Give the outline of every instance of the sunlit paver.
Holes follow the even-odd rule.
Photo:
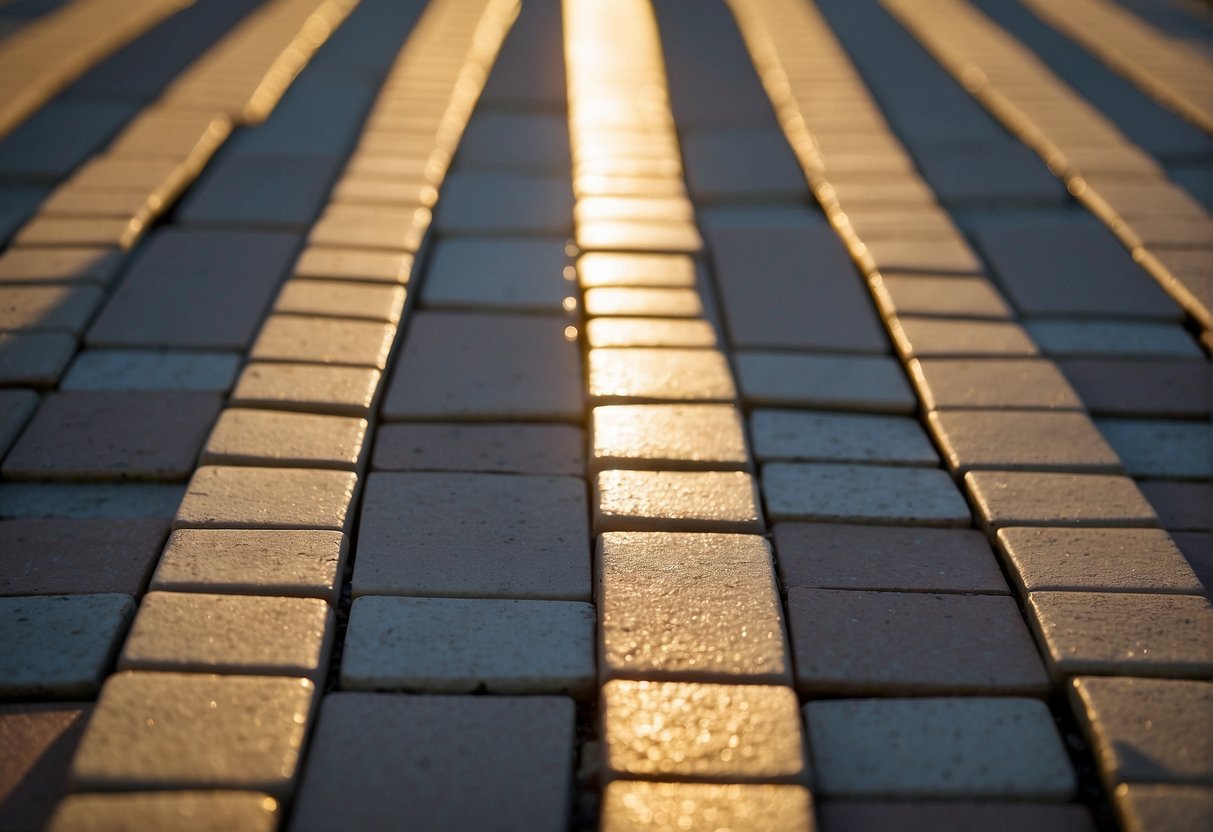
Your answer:
[[[221,830],[238,828],[250,832],[271,832],[277,828],[280,812],[279,801],[266,795],[248,791],[200,791],[140,792],[125,794],[77,794],[69,796],[61,803],[48,828],[52,832],[84,832],[89,829],[130,827],[174,829],[183,832],[217,832]]]
[[[607,470],[598,474],[595,482],[594,527],[597,532],[614,531],[701,531],[756,532],[763,530],[763,522],[757,491],[757,481],[750,474],[737,471],[649,471]]]
[[[1213,818],[1213,789],[1206,786],[1191,786],[1132,784],[1121,784],[1113,795],[1118,817],[1127,832],[1150,832],[1157,829],[1199,828]]]
[[[382,370],[386,365],[388,354],[397,329],[392,324],[355,320],[282,315],[274,315],[267,320],[249,354],[254,361],[322,364],[372,368]]]
[[[928,418],[928,423],[949,467],[956,472],[986,469],[1010,471],[1026,470],[1115,473],[1121,470],[1120,460],[1088,416],[1082,413],[1002,410],[957,410],[932,411]]]
[[[174,522],[176,528],[313,528],[346,531],[350,520],[350,506],[358,479],[353,473],[313,469],[276,469],[230,466],[206,466],[199,469],[191,480]]]
[[[1013,315],[1007,303],[985,279],[972,277],[919,275],[898,273],[885,273],[878,279],[873,277],[871,284],[876,301],[886,316],[903,315],[955,318],[1005,320]]]
[[[331,415],[298,414],[278,411],[230,408],[219,417],[202,451],[201,463],[205,465],[250,465],[301,468],[332,468],[350,470],[359,468],[364,456],[367,427],[366,419]]]
[[[1049,361],[1034,359],[1003,359],[999,358],[969,359],[924,358],[912,360],[909,364],[910,373],[927,410],[942,410],[963,408],[1080,410],[1084,404],[1057,367]]]
[[[306,364],[249,362],[242,372],[231,395],[231,402],[241,406],[358,416],[367,416],[375,399],[382,373],[374,368]]]
[[[295,279],[285,284],[273,307],[275,313],[368,320],[394,324],[399,322],[405,300],[405,291],[402,287],[381,285],[361,285],[338,281]]]
[[[732,401],[736,393],[726,358],[720,351],[705,349],[667,349],[633,348],[629,349],[594,349],[590,351],[587,364],[587,384],[589,396],[598,403],[623,402],[702,401]]]
[[[1103,474],[1079,474],[1021,471],[974,471],[965,475],[964,482],[984,523],[993,528],[1008,526],[1157,526],[1157,520],[1152,509],[1132,480],[1126,477]]]
[[[592,410],[589,430],[592,442],[590,463],[593,468],[637,467],[668,470],[705,468],[715,470],[748,468],[749,460],[740,414],[731,405],[719,404],[669,405],[650,404],[646,405],[619,405],[599,407]]]
[[[791,785],[746,784],[652,783],[637,781],[616,781],[607,785],[603,799],[602,832],[636,832],[723,824],[726,828],[740,832],[756,832],[769,829],[805,832],[814,828],[811,795],[805,788]]]

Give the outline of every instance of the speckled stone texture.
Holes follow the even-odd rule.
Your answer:
[[[653,832],[676,829],[728,829],[737,832],[759,832],[763,830],[783,830],[787,832],[809,832],[814,828],[811,795],[803,787],[788,785],[769,785],[674,783],[654,783],[627,781],[617,781],[607,785],[603,798],[601,831],[606,832]]]

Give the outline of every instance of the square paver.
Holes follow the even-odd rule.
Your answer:
[[[39,703],[0,705],[0,759],[0,803],[4,810],[5,824],[11,829],[44,829],[57,804],[67,795],[67,771],[91,711],[91,705],[84,703]]]
[[[603,686],[601,704],[606,776],[737,782],[795,782],[806,779],[807,771],[796,697],[791,688],[780,686],[612,680]]]
[[[289,234],[237,231],[189,231],[164,229],[136,254],[117,289],[89,329],[87,338],[89,345],[112,347],[178,347],[196,349],[246,349],[252,340],[269,301],[290,264],[299,239]]]
[[[566,259],[564,238],[558,237],[515,238],[497,237],[454,237],[440,240],[434,246],[427,268],[421,299],[426,308],[487,309],[519,310],[560,313],[564,307],[564,299],[574,293],[574,286],[565,276]]]
[[[396,327],[392,324],[368,321],[286,315],[271,315],[262,327],[249,355],[252,361],[323,364],[384,369],[396,335]]]
[[[92,594],[0,598],[0,635],[7,646],[0,658],[0,696],[7,699],[66,698],[88,698],[94,695],[109,669],[119,642],[134,612],[135,604],[130,596],[119,594]]]
[[[1012,322],[944,319],[904,316],[892,321],[891,328],[895,344],[904,358],[943,357],[1030,357],[1040,352],[1024,328]]]
[[[916,410],[917,403],[900,364],[893,358],[881,356],[854,356],[804,353],[739,351],[734,355],[742,396],[748,405],[782,406],[910,414]]]
[[[828,798],[932,799],[997,798],[1063,800],[1072,797],[1077,784],[1065,748],[1046,704],[1036,700],[1013,698],[926,698],[818,701],[807,704],[805,714],[818,794]]]
[[[870,278],[871,289],[884,316],[913,316],[972,319],[1007,320],[1013,317],[1013,311],[987,279],[980,277],[885,274]]]
[[[320,682],[327,670],[327,660],[334,629],[334,615],[326,602],[319,599],[154,591],[144,597],[118,660],[119,669],[133,670],[185,671],[251,675],[305,676]]]
[[[603,797],[601,829],[605,832],[653,832],[665,828],[709,828],[713,825],[733,830],[786,830],[790,832],[806,832],[814,828],[810,793],[802,787],[791,785],[749,784],[655,783],[633,781],[617,781],[607,785]]]
[[[1154,529],[1105,529],[1003,528],[998,531],[997,540],[1010,566],[1009,572],[1023,591],[1062,590],[1119,591],[1202,595],[1204,590],[1178,548],[1165,531]]]
[[[984,469],[1119,473],[1122,469],[1119,458],[1085,413],[1000,410],[946,410],[930,412],[927,421],[950,469],[956,472]]]
[[[981,522],[991,528],[1010,526],[1064,526],[1153,527],[1159,525],[1154,512],[1132,480],[1124,476],[1020,471],[972,471],[965,475],[964,482]]]
[[[124,824],[133,827],[183,830],[240,829],[246,832],[273,832],[278,826],[280,806],[273,798],[255,792],[217,791],[143,792],[124,794],[73,794],[59,804],[48,832],[79,832],[91,828],[121,828]]]
[[[1213,671],[1213,643],[1207,635],[1213,630],[1213,608],[1205,596],[1041,591],[1028,595],[1028,615],[1054,679],[1060,681],[1069,676],[1088,674],[1185,678],[1208,678]]]
[[[376,433],[372,465],[375,470],[398,471],[448,471],[531,474],[561,476],[583,476],[585,469],[585,437],[582,429],[570,425],[550,424],[525,424],[402,423],[383,425]]]
[[[195,471],[174,520],[174,528],[264,528],[348,530],[349,509],[358,480],[352,472],[305,469],[279,469],[232,466],[204,466]]]
[[[1207,785],[1213,780],[1213,685],[1206,681],[1189,681],[1122,678],[1078,677],[1068,685],[1070,697],[1082,728],[1093,748],[1105,787],[1111,792],[1120,783],[1163,783]]]
[[[769,543],[758,536],[730,534],[609,532],[600,536],[597,546],[597,601],[602,618],[600,659],[603,677],[787,684],[790,680],[788,655]]]
[[[966,359],[925,358],[911,360],[908,368],[927,410],[942,410],[958,408],[996,408],[1070,410],[1082,410],[1084,404],[1054,363],[1041,359],[1004,359],[998,358]]]
[[[787,590],[796,587],[827,589],[892,590],[911,592],[949,592],[1001,595],[1010,594],[1005,580],[983,534],[975,530],[812,523],[777,523],[773,529],[782,584]]]
[[[181,391],[226,393],[231,387],[240,368],[241,355],[230,352],[112,350],[86,350],[77,355],[59,387],[64,391]]]
[[[353,416],[367,416],[377,396],[382,372],[373,368],[324,365],[250,362],[245,367],[231,395],[231,404],[247,407],[270,408]]]
[[[406,595],[586,600],[590,595],[589,529],[584,482],[577,478],[468,473],[373,473],[369,478],[363,503],[353,589],[355,595]]]
[[[591,437],[590,462],[594,469],[628,467],[666,469],[748,469],[749,462],[741,416],[733,406],[708,404],[680,405],[621,405],[598,407],[591,412],[590,433]]]
[[[278,466],[296,468],[332,468],[346,470],[357,470],[363,461],[368,425],[364,418],[296,413],[238,408],[228,408],[219,417],[202,452],[201,463],[205,465],[235,465]]]
[[[518,600],[363,596],[354,601],[342,655],[341,685],[343,690],[404,690],[435,693],[487,692],[501,694],[568,693],[582,698],[590,695],[595,685],[594,640],[595,613],[593,606],[585,602]]]
[[[756,457],[762,461],[777,460],[878,463],[888,465],[911,465],[937,467],[940,458],[917,420],[902,417],[860,414],[846,414],[792,410],[755,410],[751,413],[750,428]]]
[[[441,312],[422,312],[414,314],[383,405],[383,418],[390,420],[452,419],[457,420],[548,420],[581,421],[583,395],[578,344],[566,334],[567,320],[561,317]]]
[[[750,474],[736,471],[650,471],[608,470],[598,474],[595,485],[594,526],[596,533],[608,531],[693,531],[762,532],[763,526],[756,481]]]
[[[493,827],[551,832],[567,829],[575,743],[573,700],[558,697],[428,696],[336,693],[325,697],[296,801],[292,828],[300,832],[338,828],[374,828],[387,827],[473,829]]]
[[[597,348],[589,352],[587,365],[588,395],[598,403],[625,402],[634,403],[672,401],[733,401],[736,392],[727,360],[722,352],[707,349]]]
[[[1131,476],[1145,478],[1207,480],[1213,477],[1213,425],[1208,420],[1202,421],[1111,419],[1106,418],[1095,421],[1099,431],[1124,462],[1125,468]]]
[[[1044,696],[1050,683],[1033,641],[1012,597],[995,596],[802,589],[788,589],[788,611],[798,690],[807,695],[1007,694]]]
[[[832,522],[857,522],[897,525],[968,526],[970,522],[969,508],[950,477],[943,470],[867,465],[775,462],[763,465],[762,481],[767,513],[772,521],[793,520]]]
[[[2,471],[7,478],[42,479],[129,479],[182,480],[193,470],[199,449],[221,406],[220,396],[208,393],[174,392],[79,392],[52,394],[43,400],[41,407],[4,462]]]
[[[105,519],[31,518],[0,522],[0,595],[50,595],[84,593],[118,593],[135,596],[142,592],[165,538],[169,523],[156,519]]]
[[[585,322],[585,339],[591,349],[611,347],[645,347],[706,348],[717,347],[718,341],[712,324],[705,320],[695,319],[648,318],[619,317],[615,318],[594,318]]]
[[[296,678],[137,672],[122,672],[108,678],[72,765],[71,778],[75,788],[83,791],[211,789],[259,790],[281,798],[292,790],[316,690],[309,680]]]

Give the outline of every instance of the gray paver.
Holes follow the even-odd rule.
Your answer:
[[[1095,415],[1149,417],[1208,418],[1213,407],[1213,375],[1208,364],[1202,361],[1136,361],[1121,359],[1067,359],[1059,362],[1059,366],[1088,409]]]
[[[117,593],[136,596],[142,591],[164,541],[169,523],[158,519],[108,519],[28,518],[0,522],[0,595],[55,595],[79,593]]]
[[[85,350],[76,357],[59,386],[63,391],[188,391],[225,393],[230,389],[240,368],[241,358],[239,353],[191,351]]]
[[[696,201],[802,201],[809,195],[803,174],[782,133],[776,126],[740,127],[695,131],[685,138],[682,146],[689,188]]]
[[[955,472],[984,469],[1089,472],[1117,473],[1122,470],[1120,460],[1085,413],[1000,410],[944,410],[928,413],[928,423],[948,465]]]
[[[400,321],[405,301],[404,287],[382,284],[364,284],[340,280],[335,281],[291,278],[284,284],[272,309],[277,314],[356,319],[395,324]]]
[[[0,517],[11,518],[31,517],[90,518],[172,518],[185,490],[181,484],[125,483],[0,483]]]
[[[1155,480],[1139,482],[1140,489],[1158,514],[1161,525],[1170,530],[1213,530],[1213,484],[1196,482]]]
[[[926,358],[910,360],[910,373],[928,410],[959,408],[1000,408],[1081,410],[1084,404],[1055,365],[1047,360],[986,358],[969,360],[963,359]]]
[[[383,425],[376,433],[372,465],[375,470],[400,471],[452,471],[531,474],[559,476],[581,476],[585,469],[585,436],[580,428],[569,425],[545,424],[499,424],[405,423]]]
[[[58,803],[67,795],[66,773],[91,711],[91,705],[84,703],[26,703],[0,705],[0,748],[3,752],[0,764],[0,800],[4,806],[5,822],[11,829],[43,829]]]
[[[577,478],[456,473],[372,473],[369,478],[363,503],[353,586],[355,595],[410,595],[584,600],[590,596],[589,530],[584,483]]]
[[[1177,324],[1141,321],[1063,320],[1040,319],[1027,322],[1027,329],[1043,351],[1049,355],[1067,357],[1200,358],[1202,354],[1199,346],[1185,330]]]
[[[878,304],[885,316],[902,315],[953,318],[1004,320],[1013,317],[1012,310],[987,279],[978,277],[885,274],[869,279]]]
[[[572,601],[386,597],[365,596],[355,599],[342,655],[341,683],[344,690],[404,690],[435,693],[491,692],[497,694],[565,693],[585,698],[594,688],[594,609],[590,604]]]
[[[965,475],[964,482],[983,523],[992,528],[1008,526],[1062,526],[1151,527],[1159,525],[1154,512],[1132,480],[1127,477],[1113,475],[1015,471],[972,471]]]
[[[0,333],[0,384],[23,384],[40,387],[50,387],[55,385],[75,353],[78,340],[68,332],[32,332],[28,333]]]
[[[0,255],[0,283],[19,285],[49,283],[93,282],[104,285],[109,283],[118,267],[119,257],[116,249],[104,248],[28,248],[12,247]]]
[[[12,390],[0,390],[0,459],[6,454],[39,405],[39,396],[32,390],[14,389]]]
[[[370,828],[400,824],[417,828],[494,828],[553,832],[566,829],[574,745],[574,709],[572,700],[553,697],[420,696],[335,693],[324,699],[290,828],[295,832],[349,827]]]
[[[1207,480],[1213,477],[1213,426],[1208,422],[1189,422],[1174,420],[1099,419],[1096,424],[1100,432],[1122,460],[1128,473],[1135,477],[1169,479],[1192,479]]]
[[[68,286],[0,286],[0,330],[29,332],[42,331],[67,331],[77,336],[81,333],[105,297],[104,292],[95,286],[85,285]]]
[[[909,414],[915,412],[916,402],[901,366],[893,358],[800,353],[738,351],[735,355],[738,380],[744,400],[751,405],[790,406]]]
[[[751,413],[750,425],[755,457],[763,461],[778,460],[875,463],[889,465],[912,465],[937,467],[939,459],[931,443],[916,420],[901,417],[785,410],[756,410]]]
[[[436,218],[436,228],[451,233],[507,232],[526,233],[563,233],[569,228],[572,215],[572,196],[567,178],[549,177],[509,172],[467,171],[452,174],[443,185],[442,202]]]
[[[709,321],[693,319],[650,318],[619,317],[615,318],[594,318],[585,322],[585,339],[591,349],[615,347],[644,347],[707,348],[716,347],[718,343],[715,331]]]
[[[843,832],[862,829],[867,830],[901,829],[916,832],[959,832],[980,828],[986,832],[1020,832],[1026,828],[1039,832],[1095,832],[1096,828],[1088,809],[1078,804],[951,800],[877,801],[843,800],[820,803],[817,807],[817,817],[823,832]]]
[[[942,357],[1029,357],[1037,355],[1039,351],[1027,332],[1018,324],[998,321],[971,321],[905,316],[892,321],[892,335],[899,351],[905,358]]]
[[[774,521],[787,520],[941,526],[967,526],[971,523],[968,507],[950,477],[944,471],[925,469],[881,466],[814,463],[770,463],[763,466],[762,481],[768,516]]]
[[[588,394],[595,403],[605,404],[613,402],[646,403],[685,401],[726,402],[735,399],[736,391],[727,359],[722,352],[707,349],[655,348],[596,348],[589,352],[587,363],[587,380]]]
[[[571,294],[573,286],[564,276],[566,257],[563,238],[454,237],[439,240],[432,251],[421,296],[422,303],[429,308],[481,308],[513,310],[561,312],[565,298]]]

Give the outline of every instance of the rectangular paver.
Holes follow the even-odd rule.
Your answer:
[[[970,524],[969,509],[950,477],[941,470],[868,465],[775,462],[763,465],[762,480],[767,512],[772,521],[793,520],[832,522],[860,522],[897,525],[966,526]]]

